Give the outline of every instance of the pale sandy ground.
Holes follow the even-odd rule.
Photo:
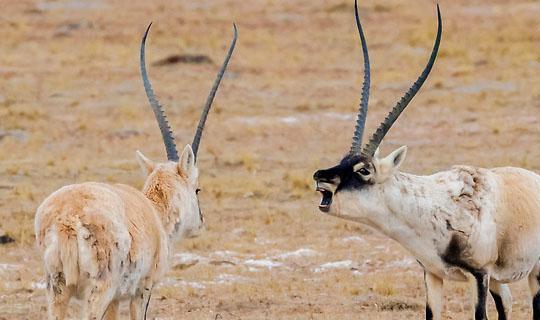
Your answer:
[[[209,64],[178,64],[150,67],[150,75],[172,123],[180,145],[190,142],[201,106],[230,39],[233,19],[238,24],[240,37],[237,50],[210,117],[200,153],[201,204],[207,219],[207,230],[201,238],[179,244],[172,271],[155,292],[150,307],[150,319],[418,319],[423,317],[424,293],[420,266],[398,244],[358,225],[319,214],[310,175],[318,168],[333,165],[348,148],[362,79],[362,61],[352,13],[352,1],[284,1],[144,1],[22,0],[1,2],[0,27],[0,227],[17,240],[15,244],[0,246],[0,319],[43,319],[45,310],[44,286],[39,256],[33,244],[33,213],[44,197],[62,185],[90,180],[126,183],[139,187],[144,183],[133,154],[138,148],[156,160],[166,159],[158,130],[144,96],[138,70],[138,45],[147,22],[155,21],[148,45],[149,63],[174,54],[205,54],[214,61]],[[410,148],[403,170],[424,175],[460,163],[489,167],[509,165],[540,171],[540,38],[538,1],[441,0],[445,32],[439,59],[424,89],[387,137],[383,152],[405,144]],[[424,67],[436,31],[434,1],[365,0],[360,5],[372,61],[372,96],[368,130],[373,129]],[[447,284],[445,296],[445,319],[467,319],[470,314],[467,284]],[[531,319],[525,283],[511,285],[515,299],[514,319]]]

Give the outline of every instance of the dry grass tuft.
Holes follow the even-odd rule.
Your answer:
[[[33,244],[35,239],[33,225],[33,214],[29,214],[22,212],[15,212],[11,214],[11,218],[1,222],[0,226],[4,231],[7,235],[15,239],[16,243],[22,245],[29,245]]]
[[[292,190],[291,197],[296,199],[304,197],[307,195],[312,193],[313,189],[313,181],[310,175],[305,172],[306,171],[300,170],[287,170],[283,176],[283,178],[290,186]]]
[[[396,294],[396,289],[395,291],[394,283],[384,279],[379,279],[381,280],[376,280],[374,284],[373,285],[373,291],[378,294],[384,296],[392,296]]]
[[[200,200],[208,228],[200,238],[183,241],[174,253],[191,253],[203,257],[172,270],[162,287],[157,288],[149,310],[152,318],[214,319],[218,311],[224,319],[384,319],[407,320],[422,318],[424,295],[421,267],[414,265],[393,266],[392,262],[410,256],[399,245],[353,222],[344,222],[317,211],[318,194],[313,191],[312,171],[339,158],[350,141],[362,78],[362,59],[354,22],[352,1],[268,1],[196,2],[164,0],[156,7],[145,1],[92,1],[92,9],[61,8],[70,2],[59,1],[36,4],[26,1],[6,1],[2,7],[8,28],[1,28],[3,43],[0,89],[0,227],[18,242],[0,247],[0,308],[5,319],[43,319],[45,303],[44,291],[35,285],[43,280],[39,255],[33,250],[33,216],[36,208],[47,195],[63,185],[90,180],[129,184],[139,189],[144,182],[133,156],[138,148],[153,159],[165,159],[162,141],[144,95],[138,69],[138,45],[146,18],[159,15],[148,44],[148,64],[174,54],[199,54],[207,56],[216,64],[177,64],[150,68],[151,79],[181,146],[190,141],[204,100],[229,40],[231,17],[236,17],[240,33],[238,48],[217,95],[215,107],[207,123],[201,155]],[[540,93],[540,43],[535,25],[539,7],[537,1],[474,1],[456,0],[441,7],[445,26],[439,57],[427,83],[387,136],[386,148],[409,144],[409,153],[404,169],[417,174],[430,174],[459,163],[488,167],[513,165],[540,170],[540,126],[537,118]],[[426,1],[415,6],[395,0],[359,3],[372,61],[372,90],[367,135],[417,76],[425,63],[436,32],[435,4]],[[470,315],[467,285],[445,283],[446,317],[462,320]],[[515,298],[514,318],[527,318],[530,310],[526,283],[511,287]],[[351,260],[354,266],[315,272],[324,263]],[[247,259],[284,264],[280,267],[246,266]],[[61,36],[54,36],[68,22],[79,26]],[[298,251],[313,250],[313,255],[280,257]],[[204,289],[192,285],[204,281]],[[78,318],[71,310],[69,318]]]

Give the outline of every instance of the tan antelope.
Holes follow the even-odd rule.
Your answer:
[[[35,231],[38,245],[43,254],[47,288],[49,319],[64,319],[70,298],[75,296],[83,301],[81,319],[117,319],[120,301],[130,299],[130,319],[145,319],[152,289],[167,270],[176,239],[197,236],[203,226],[203,219],[198,202],[198,169],[196,165],[197,153],[205,122],[214,97],[234,49],[238,33],[234,24],[234,36],[227,54],[205,104],[192,145],[187,144],[179,158],[171,129],[160,105],[155,97],[147,75],[145,63],[145,43],[150,28],[149,24],[142,39],[140,54],[140,67],[145,90],[161,131],[167,154],[168,162],[155,163],[137,151],[137,158],[146,176],[146,180],[142,192],[126,185],[91,182],[65,186],[56,191],[44,200],[37,210],[35,220]]]
[[[508,283],[528,277],[532,301],[534,319],[540,319],[540,176],[528,170],[510,167],[486,169],[469,166],[456,166],[449,170],[426,176],[419,176],[399,171],[408,150],[404,145],[385,157],[379,157],[378,148],[385,135],[427,79],[437,56],[442,30],[440,11],[437,5],[438,27],[435,44],[428,63],[421,75],[388,115],[361,150],[361,142],[368,109],[370,74],[368,51],[355,3],[356,21],[361,40],[364,57],[364,82],[358,116],[350,150],[337,166],[317,171],[314,175],[318,191],[323,195],[319,208],[324,213],[370,226],[398,242],[415,257],[424,269],[426,293],[426,319],[442,319],[442,289],[444,279],[465,281],[469,278],[474,279],[475,299],[474,320],[486,319],[486,297],[489,289],[495,302],[499,320],[510,319],[512,304]]]

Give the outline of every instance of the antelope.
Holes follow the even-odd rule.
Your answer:
[[[527,170],[513,167],[493,168],[489,169],[462,165],[455,166],[448,170],[425,176],[415,175],[399,171],[407,153],[407,146],[402,146],[385,157],[380,157],[379,146],[389,130],[425,82],[434,64],[441,40],[442,24],[440,9],[437,4],[438,27],[435,43],[428,62],[421,75],[384,119],[367,143],[362,148],[362,138],[367,114],[370,84],[370,67],[367,47],[355,0],[355,16],[364,58],[364,79],[358,115],[350,149],[347,155],[335,166],[315,172],[313,177],[322,196],[319,208],[325,214],[364,224],[375,229],[399,243],[414,256],[423,268],[426,294],[425,319],[442,319],[442,289],[444,280],[461,281],[472,280],[474,291],[474,320],[486,319],[486,299],[489,291],[495,302],[499,320],[511,319],[512,299],[508,284],[527,277],[532,298],[533,318],[540,319],[540,175]]]
[[[64,186],[47,197],[37,210],[35,218],[36,241],[43,255],[46,278],[49,319],[64,319],[70,299],[74,297],[82,300],[81,319],[97,320],[118,318],[120,301],[130,300],[130,316],[132,320],[146,319],[152,289],[168,269],[175,242],[180,238],[199,236],[204,222],[198,200],[198,179],[197,154],[204,126],[215,95],[233,52],[237,38],[237,29],[234,23],[234,35],[226,56],[204,106],[192,144],[187,144],[179,157],[173,134],[160,104],[155,96],[146,71],[145,54],[145,45],[151,23],[143,35],[140,51],[140,69],[146,94],[160,129],[167,153],[167,162],[159,163],[151,160],[137,150],[136,157],[146,178],[142,192],[128,185],[91,182]]]

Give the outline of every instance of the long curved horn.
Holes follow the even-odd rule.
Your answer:
[[[224,61],[218,73],[207,99],[203,109],[191,147],[196,158],[205,123],[213,101],[223,76],[234,50],[238,36],[236,24],[233,23],[233,29],[234,33],[233,38],[226,56]]]
[[[142,39],[140,51],[140,69],[145,91],[159,126],[165,146],[168,160],[173,161],[178,161],[179,157],[177,152],[173,134],[165,115],[159,102],[155,96],[147,73],[145,59],[145,47],[146,39],[152,23],[150,23],[147,28]]]
[[[442,21],[439,6],[437,3],[438,27],[437,34],[434,46],[429,60],[424,70],[417,80],[389,113],[383,122],[379,126],[371,138],[369,142],[364,148],[362,152],[363,155],[369,158],[373,157],[376,150],[384,137],[402,112],[420,89],[427,78],[431,70],[436,59],[440,43],[442,31]]]
[[[355,17],[358,31],[360,36],[364,61],[364,79],[362,89],[361,99],[354,134],[352,140],[351,148],[349,153],[351,156],[359,154],[361,146],[363,133],[367,116],[370,85],[370,67],[369,56],[366,41],[361,24],[358,12],[357,0],[355,0]]]

